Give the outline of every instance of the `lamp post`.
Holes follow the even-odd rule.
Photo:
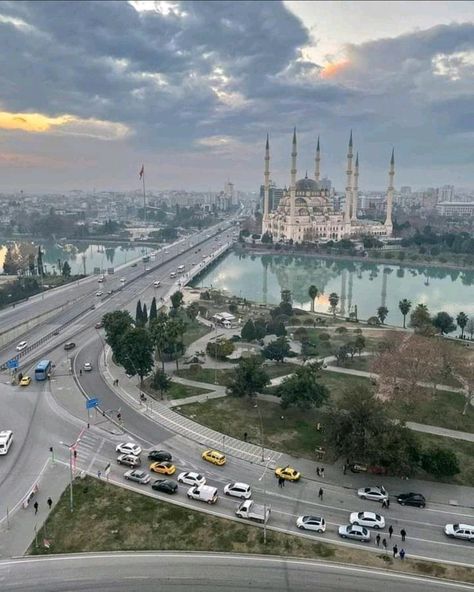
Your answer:
[[[75,446],[77,442],[73,444],[67,444],[61,441],[60,444],[66,446],[69,450],[69,457],[70,479],[70,510],[72,513],[74,509],[73,486],[73,455],[75,451]]]
[[[106,345],[105,341],[99,331],[99,329],[96,329],[98,335],[102,345],[103,356],[104,366],[107,366],[106,351],[105,347]]]

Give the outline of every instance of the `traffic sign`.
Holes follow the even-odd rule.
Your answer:
[[[11,359],[7,361],[7,367],[10,369],[14,369],[18,368],[19,364],[17,359]]]
[[[97,407],[99,404],[99,399],[97,398],[91,398],[86,401],[86,409],[89,409]]]

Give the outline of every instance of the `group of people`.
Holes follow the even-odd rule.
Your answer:
[[[399,551],[397,543],[392,548],[393,555],[393,559],[399,556],[401,560],[405,560],[406,552],[402,547]],[[387,550],[388,545],[386,537],[382,539],[380,534],[378,533],[375,538],[376,544],[379,548],[381,543],[385,553]],[[407,533],[406,533],[405,529],[401,528],[400,533],[402,542],[405,542]],[[391,539],[394,531],[392,524],[388,527],[389,539]]]
[[[35,511],[35,515],[37,514],[39,509],[39,505],[38,501],[35,501],[33,505],[33,507]],[[49,508],[49,510],[51,510],[53,502],[51,497],[48,497],[47,502],[47,504]]]

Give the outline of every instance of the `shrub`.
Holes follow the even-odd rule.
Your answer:
[[[438,447],[428,448],[422,455],[421,464],[423,469],[435,476],[440,477],[450,477],[460,472],[459,462],[455,453],[451,450]]]
[[[335,332],[339,334],[346,334],[348,331],[346,327],[342,326],[336,328]]]
[[[323,332],[323,333],[318,334],[318,337],[320,341],[329,341],[330,339],[330,335],[327,333]]]
[[[367,321],[367,324],[373,326],[378,326],[381,324],[379,318],[375,316],[371,316]]]
[[[313,319],[309,318],[308,318],[306,319],[305,319],[303,324],[306,326],[313,326],[314,324],[314,323]]]
[[[307,337],[307,329],[303,327],[298,327],[294,332],[294,338],[297,340],[301,341],[305,338]]]
[[[299,325],[301,325],[301,320],[297,318],[293,317],[292,317],[290,321],[290,324],[294,326]]]

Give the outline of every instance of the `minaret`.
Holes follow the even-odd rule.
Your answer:
[[[351,221],[357,221],[357,217],[358,195],[358,184],[359,170],[359,166],[358,151],[356,156],[354,172],[353,177],[352,202],[352,208]]]
[[[393,195],[394,189],[393,182],[395,173],[394,150],[393,148],[391,158],[389,172],[389,183],[387,191],[387,199],[385,227],[387,232],[387,235],[391,235],[393,226],[392,223],[392,217]]]
[[[267,132],[265,155],[264,180],[264,202],[262,226],[262,234],[267,232],[268,228],[269,206],[269,193],[270,173],[269,166],[270,160],[269,137]]]
[[[351,129],[348,148],[347,161],[347,172],[346,170],[347,178],[345,198],[345,206],[344,221],[346,225],[350,224],[351,218],[351,212],[352,190],[351,184],[352,182],[352,169],[353,147],[352,131]]]
[[[293,136],[291,157],[292,161],[291,170],[290,198],[290,232],[288,238],[290,239],[294,239],[294,233],[296,201],[296,177],[297,171],[296,167],[297,151],[296,128],[294,128],[294,132]]]
[[[320,139],[318,135],[315,162],[315,180],[318,184],[319,183],[320,177]]]

